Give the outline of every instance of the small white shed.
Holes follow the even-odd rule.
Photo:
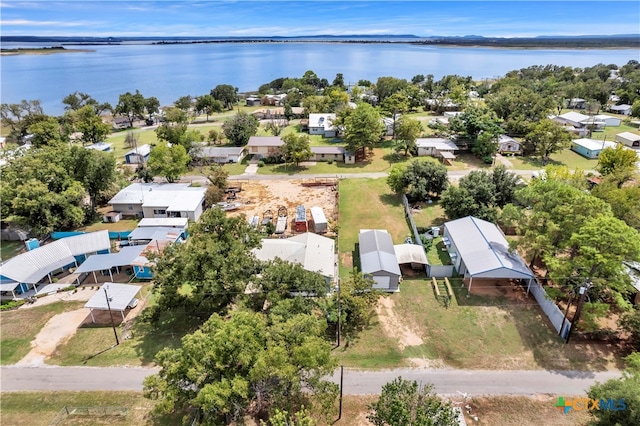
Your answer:
[[[314,233],[325,233],[328,229],[328,225],[326,217],[321,207],[311,207],[310,209],[314,226]]]
[[[636,148],[640,147],[640,135],[629,132],[623,132],[616,135],[616,141],[630,147]]]

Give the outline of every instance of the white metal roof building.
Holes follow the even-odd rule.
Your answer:
[[[571,149],[584,157],[593,159],[598,157],[603,149],[608,148],[615,148],[618,143],[607,141],[595,140],[587,138],[582,138],[580,139],[576,139],[571,142]]]
[[[400,244],[398,245],[394,245],[394,249],[397,259],[398,264],[406,264],[410,263],[415,264],[429,265],[429,263],[424,249],[421,245],[417,244]]]
[[[109,202],[114,211],[120,212],[124,215],[140,215],[146,218],[185,218],[196,221],[203,212],[203,205],[206,187],[191,187],[190,184],[174,183],[134,183],[118,192]]]
[[[533,279],[534,276],[523,260],[516,252],[509,249],[508,243],[501,230],[495,224],[470,216],[444,223],[443,240],[448,247],[449,253],[455,268],[460,275],[470,278],[469,283],[469,292],[474,278],[511,279]]]
[[[119,267],[131,265],[146,248],[146,245],[138,245],[136,246],[126,246],[121,248],[119,252],[106,254],[97,254],[91,256],[77,268],[75,272],[77,274],[88,273],[93,273],[95,283],[99,283],[95,274],[96,271],[108,271],[112,281],[114,279],[111,271],[114,267],[119,268]]]
[[[395,251],[391,236],[386,230],[360,230],[359,237],[359,248],[361,271],[363,274],[368,275],[374,280],[373,288],[379,289],[384,291],[393,292],[399,291],[399,284],[401,273]]]
[[[25,291],[31,283],[37,295],[37,289],[35,285],[48,275],[50,284],[52,280],[51,273],[66,266],[77,264],[83,256],[100,252],[109,251],[111,247],[108,231],[104,230],[60,239],[49,244],[38,247],[7,260],[0,268],[0,277],[3,282],[0,287],[0,291],[12,292],[17,287],[26,283]]]
[[[628,132],[622,132],[617,134],[616,135],[616,141],[628,146],[636,148],[640,147],[640,135],[634,133]]]
[[[90,314],[94,323],[95,321],[93,310],[110,310],[120,312],[123,320],[125,319],[124,312],[129,306],[135,298],[141,288],[141,286],[130,285],[126,284],[106,283],[102,285],[100,290],[94,294],[84,307],[90,309]]]
[[[252,251],[257,258],[262,261],[268,261],[277,258],[288,262],[300,264],[305,270],[318,273],[325,277],[329,282],[334,282],[336,275],[335,240],[308,232],[296,236],[285,239],[264,239],[260,248],[253,249]]]
[[[188,218],[143,218],[138,222],[137,226],[138,228],[149,227],[168,227],[177,228],[182,230],[187,229],[188,225]]]

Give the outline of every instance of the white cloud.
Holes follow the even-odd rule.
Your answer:
[[[12,20],[4,20],[0,21],[0,26],[23,26],[27,27],[30,26],[43,27],[47,26],[52,27],[70,27],[87,26],[95,24],[90,22],[70,21],[39,21],[20,19],[14,19]]]

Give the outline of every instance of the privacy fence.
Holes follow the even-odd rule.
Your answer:
[[[534,296],[541,308],[547,316],[558,333],[564,338],[571,327],[571,323],[569,320],[565,320],[563,325],[564,314],[553,301],[548,298],[546,292],[537,280],[534,279],[530,287],[530,291]],[[560,332],[562,326],[562,334]]]

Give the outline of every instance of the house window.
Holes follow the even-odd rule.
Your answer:
[[[154,214],[159,215],[166,215],[166,210],[162,209],[154,209]]]
[[[511,151],[512,149],[512,145],[510,144],[507,145],[507,150]]]
[[[128,204],[128,210],[133,210],[133,205],[132,204]]]
[[[251,146],[251,152],[257,153],[258,151],[258,147],[253,146],[252,148]]]
[[[321,158],[325,158],[325,154],[321,154]]]

